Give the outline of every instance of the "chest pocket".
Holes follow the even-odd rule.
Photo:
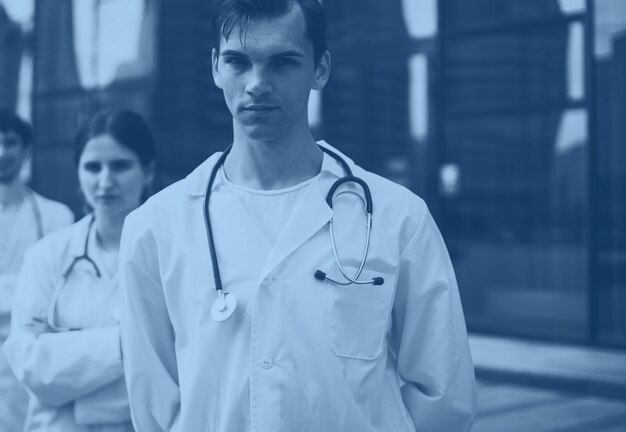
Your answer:
[[[371,271],[364,269],[358,280],[370,280],[375,277],[379,276],[384,278],[384,284],[376,286],[370,284],[366,285],[351,284],[347,285],[339,285],[330,281],[326,280],[327,298],[327,311],[329,335],[332,350],[337,356],[368,360],[376,359],[382,352],[391,312],[395,288],[395,275]],[[344,280],[335,266],[331,273],[333,278],[339,281]],[[347,274],[351,276],[355,274],[356,268],[346,267]]]

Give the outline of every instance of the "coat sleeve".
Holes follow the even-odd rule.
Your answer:
[[[401,389],[403,400],[413,419],[417,431],[429,431],[465,432],[471,429],[477,410],[477,398],[474,371],[456,279],[448,253],[442,238],[428,210],[422,203],[424,216],[413,235],[403,249],[393,310],[393,320],[390,344],[397,358],[398,372],[403,384]]]
[[[74,401],[74,418],[77,424],[82,425],[94,425],[106,423],[118,423],[125,422],[130,420],[130,409],[125,380],[122,378]]]
[[[157,432],[171,430],[172,426],[177,420],[180,410],[180,396],[174,332],[169,316],[161,281],[158,263],[157,246],[151,232],[136,214],[131,214],[125,221],[120,252],[120,277],[122,300],[122,341],[125,371],[133,424],[136,430]]]
[[[26,253],[17,284],[12,310],[11,329],[7,340],[3,346],[3,351],[14,374],[41,402],[55,406],[59,406],[83,396],[121,377],[123,373],[120,344],[120,331],[118,325],[77,331],[51,332],[46,323],[47,309],[53,288],[52,280],[57,272],[48,258],[54,251],[39,244]]]

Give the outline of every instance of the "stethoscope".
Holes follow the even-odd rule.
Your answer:
[[[54,318],[56,306],[61,292],[74,268],[81,261],[86,261],[92,266],[95,271],[96,277],[100,280],[101,274],[99,268],[93,259],[88,254],[89,242],[95,219],[93,215],[90,220],[85,240],[83,254],[74,258],[73,260],[56,284],[51,298],[49,304],[47,314],[47,323],[50,329],[57,332],[81,330],[80,328],[61,327],[57,325]]]
[[[41,212],[33,191],[28,188],[27,197],[30,202],[33,213],[35,219],[37,235],[37,240],[42,239],[44,235],[43,226],[43,222]]]
[[[354,176],[346,161],[340,155],[320,145],[320,149],[338,162],[342,167],[346,175],[336,181],[331,187],[326,198],[327,203],[332,210],[333,206],[333,198],[345,193],[356,195],[363,201],[367,215],[366,232],[366,239],[359,267],[354,276],[350,276],[344,267],[337,250],[333,226],[333,216],[330,220],[329,230],[331,243],[337,266],[345,281],[340,281],[329,276],[321,270],[315,270],[314,277],[321,281],[328,280],[339,285],[357,284],[362,285],[382,285],[385,280],[381,277],[375,277],[370,280],[358,280],[366,261],[369,249],[372,221],[373,204],[370,190],[366,182],[358,177]],[[217,297],[211,308],[211,315],[215,321],[224,321],[233,314],[237,306],[237,300],[234,294],[223,289],[215,247],[209,212],[209,205],[212,186],[219,170],[223,165],[232,148],[232,144],[220,155],[211,172],[204,198],[204,217],[210,254],[212,263],[213,277],[217,293]],[[336,192],[339,187],[348,183],[357,183],[363,191],[363,196],[351,190],[347,190],[337,193]]]

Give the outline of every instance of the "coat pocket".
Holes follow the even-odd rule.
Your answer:
[[[379,276],[384,278],[384,283],[380,285],[362,285],[358,284],[340,285],[328,280],[326,281],[327,297],[327,311],[329,335],[332,350],[336,356],[367,360],[372,360],[378,358],[382,352],[389,323],[395,288],[395,276],[390,274],[372,271],[364,268],[358,280],[369,280]],[[341,282],[345,280],[340,274],[336,266],[331,273],[333,278]],[[357,269],[352,267],[346,267],[346,271],[349,276],[354,275]]]

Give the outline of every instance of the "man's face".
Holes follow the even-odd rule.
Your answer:
[[[23,164],[28,155],[27,149],[20,136],[10,130],[5,132],[0,131],[0,184],[9,184],[16,180],[19,176]]]
[[[216,85],[223,90],[226,103],[234,119],[235,125],[250,139],[266,141],[280,139],[298,128],[308,128],[308,115],[307,110],[308,100],[311,89],[319,90],[325,86],[330,70],[330,55],[326,51],[317,66],[314,63],[312,43],[307,35],[304,16],[299,6],[295,5],[288,13],[276,18],[262,18],[252,21],[247,30],[240,34],[239,28],[235,28],[227,40],[222,37],[219,54],[213,49],[213,74]]]

